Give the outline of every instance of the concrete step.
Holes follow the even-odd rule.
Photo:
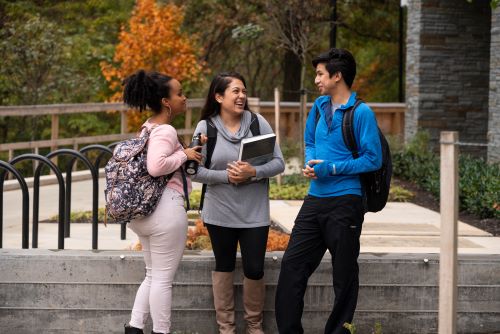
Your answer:
[[[123,324],[130,318],[130,310],[105,310],[95,309],[89,310],[55,309],[6,309],[0,308],[0,321],[2,325],[2,334],[40,334],[82,334],[123,333]],[[437,313],[433,311],[416,311],[412,312],[388,311],[370,311],[357,310],[353,321],[356,325],[357,333],[372,333],[375,325],[380,323],[384,334],[432,334],[437,333]],[[215,322],[213,309],[192,309],[172,312],[172,333],[179,334],[218,334]],[[458,333],[479,334],[489,334],[500,333],[498,325],[498,313],[492,312],[459,312],[457,319]],[[306,333],[323,333],[326,320],[330,312],[320,311],[304,311],[302,323]],[[271,334],[278,333],[273,311],[264,310],[264,326],[265,332]],[[244,333],[244,323],[242,311],[236,311],[237,332]],[[145,328],[145,333],[151,333],[151,321]]]
[[[132,305],[139,284],[115,283],[13,283],[0,283],[0,307],[7,308],[36,308],[47,309],[56,308],[118,310],[123,309],[124,305]],[[370,311],[388,311],[392,310],[409,311],[438,310],[438,287],[434,286],[402,285],[360,285],[358,304],[359,309]],[[458,310],[465,312],[471,310],[479,312],[487,312],[491,310],[500,310],[500,285],[496,286],[458,286]],[[210,309],[213,304],[211,282],[204,283],[174,283],[172,308],[179,310],[190,309]],[[333,304],[334,293],[331,284],[309,284],[305,296],[305,309],[319,311],[331,308]],[[273,309],[276,290],[276,284],[268,284],[266,293],[267,297],[265,306],[269,309]],[[242,309],[242,284],[236,284],[236,292],[237,308]]]

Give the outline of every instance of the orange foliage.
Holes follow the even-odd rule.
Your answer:
[[[193,228],[189,228],[188,231],[186,243],[186,249],[197,249],[199,236],[200,237],[208,237],[208,231],[201,220],[199,218],[195,223],[195,227]]]
[[[114,101],[119,101],[121,97],[121,83],[124,78],[140,69],[155,70],[169,75],[179,80],[185,85],[197,83],[202,79],[203,64],[198,61],[197,55],[200,51],[193,43],[194,39],[181,31],[181,27],[184,17],[184,9],[171,3],[164,5],[158,5],[155,0],[137,0],[136,5],[133,11],[127,27],[122,27],[112,63],[102,62],[101,67],[102,72],[113,94],[109,100]],[[129,127],[134,130],[143,122],[138,112],[129,114]]]
[[[206,246],[210,247],[209,243],[208,232],[202,221],[199,218],[195,223],[195,227],[188,230],[188,234],[186,244],[186,249],[205,249]],[[266,249],[268,251],[284,251],[288,245],[289,239],[289,235],[272,229],[270,229],[269,232]]]
[[[269,232],[266,249],[268,251],[282,251],[286,250],[289,240],[290,236],[287,234],[271,229],[270,228]]]

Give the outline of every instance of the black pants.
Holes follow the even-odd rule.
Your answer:
[[[264,263],[268,234],[269,226],[249,228],[232,228],[206,224],[209,233],[216,262],[216,266],[215,271],[224,272],[232,272],[235,268],[237,246],[239,241],[242,260],[244,275],[248,278],[254,280],[260,280],[264,275]]]
[[[346,322],[351,323],[356,308],[359,286],[358,276],[359,272],[357,260],[359,253],[360,245],[359,241],[364,217],[362,197],[354,195],[346,195],[337,197],[321,198],[307,196],[295,221],[288,246],[283,256],[277,289],[275,304],[276,317],[278,328],[280,334],[304,334],[301,321],[304,304],[304,296],[309,278],[320,263],[325,251],[329,250],[332,258],[333,276],[333,285],[335,296],[333,308],[325,327],[324,334],[339,334],[350,333],[342,326]]]

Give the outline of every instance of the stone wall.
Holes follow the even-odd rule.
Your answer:
[[[492,14],[491,33],[490,71],[489,111],[489,118],[488,131],[489,143],[493,146],[488,147],[488,160],[491,161],[500,162],[500,96],[499,98],[500,90],[500,7],[495,9]]]
[[[405,118],[405,138],[410,139],[421,127],[430,133],[432,141],[435,145],[439,139],[439,131],[459,131],[461,141],[485,143],[487,139],[488,121],[489,72],[491,11],[488,0],[477,0],[470,3],[464,0],[414,0],[409,2],[408,7],[406,92],[408,109]],[[485,147],[463,147],[461,151],[472,151],[479,155],[486,156]]]

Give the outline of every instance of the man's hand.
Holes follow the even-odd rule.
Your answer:
[[[308,164],[313,166],[314,172],[316,176],[321,178],[331,176],[332,174],[333,164],[331,161],[323,160],[309,160]]]
[[[315,165],[320,163],[324,161],[322,160],[312,160],[308,161],[304,169],[302,169],[303,174],[306,178],[317,179],[317,176],[315,172],[314,167]]]

